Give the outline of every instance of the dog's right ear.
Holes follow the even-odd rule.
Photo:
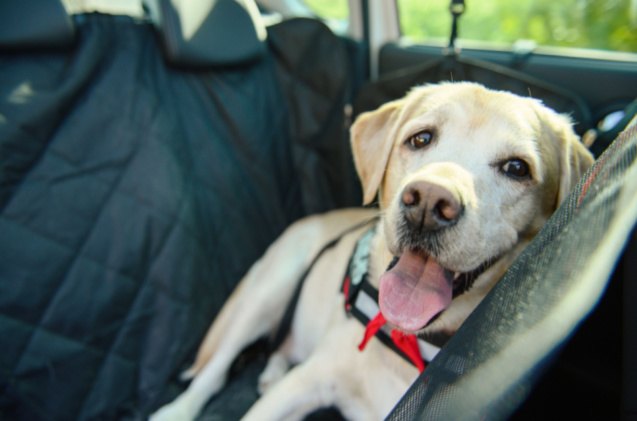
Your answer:
[[[362,113],[356,120],[352,126],[350,132],[351,143],[355,166],[363,187],[364,204],[369,204],[374,200],[382,182],[392,149],[394,141],[393,136],[399,113],[404,100],[402,99],[387,103],[373,111]]]

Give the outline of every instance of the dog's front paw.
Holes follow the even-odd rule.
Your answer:
[[[279,353],[273,353],[269,360],[266,367],[259,377],[258,384],[258,389],[261,396],[265,393],[286,374],[289,368],[289,362],[284,356]]]
[[[193,414],[186,402],[182,400],[178,399],[162,407],[150,416],[149,421],[187,421],[194,420],[196,414]]]

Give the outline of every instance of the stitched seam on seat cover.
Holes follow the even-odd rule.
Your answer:
[[[112,267],[90,255],[84,255],[80,256],[76,256],[84,260],[100,266],[104,269],[113,273],[125,279],[133,281],[135,278],[131,275],[123,272],[117,268]],[[27,226],[20,225],[20,227],[34,235],[52,243],[59,247],[72,252],[76,249],[46,234]],[[17,222],[15,221],[0,214],[0,220],[4,220],[10,222]]]
[[[62,92],[61,101],[65,106],[66,115],[60,117],[58,122],[51,129],[48,137],[42,141],[46,143],[29,165],[17,184],[14,190],[18,190],[22,183],[27,179],[29,174],[37,167],[45,154],[50,149],[52,144],[51,140],[55,138],[57,132],[72,110],[76,108],[75,104],[82,99],[85,94],[86,85],[93,76],[95,72],[95,68],[99,67],[101,61],[96,61],[92,64],[92,69],[86,69],[84,78],[80,79],[76,78],[67,78],[58,84],[59,92]],[[78,56],[82,55],[83,51],[92,48],[98,41],[87,38],[89,41],[80,43],[77,47]],[[71,61],[71,68],[87,64],[82,61],[78,65],[75,61]],[[11,197],[9,197],[6,203],[0,207],[1,213],[11,201]],[[30,133],[21,126],[19,126],[22,133]],[[70,74],[75,75],[75,71],[71,70]],[[59,109],[59,103],[57,108]]]
[[[86,389],[88,391],[84,397],[81,407],[76,417],[82,418],[82,416],[86,410],[86,405],[92,395],[96,383],[100,378],[106,366],[105,362],[108,361],[111,355],[117,356],[117,353],[112,350],[122,336],[122,330],[120,329],[112,341],[109,347],[105,351],[100,365],[95,376],[93,377],[91,387]],[[148,280],[148,271],[144,277],[131,302],[123,322],[119,327],[122,327],[134,322],[131,318],[132,309],[135,308],[135,305],[143,294],[141,293],[148,287],[154,287]],[[170,228],[162,240],[162,244],[159,248],[159,255],[161,253],[175,229],[176,224],[172,224]],[[150,269],[153,265],[150,265],[146,268]],[[182,194],[182,202],[184,196]],[[138,361],[135,362],[137,365]]]
[[[183,229],[199,242],[203,239],[199,234],[199,233],[193,230],[180,218],[181,212],[179,211],[172,215],[165,212],[162,208],[147,200],[142,196],[135,194],[135,192],[123,187],[118,189],[113,193],[120,195],[125,196],[150,209],[157,212],[157,214],[167,221],[176,221],[180,223]],[[71,161],[67,157],[52,149],[48,152],[53,154],[64,161],[68,164],[77,168],[80,168],[77,164]],[[193,178],[198,181],[201,180],[200,186],[209,191],[215,191],[212,187],[206,184],[202,177],[198,176]],[[107,180],[99,176],[95,176],[95,180],[103,183],[108,184]],[[193,174],[192,166],[189,166],[188,172],[189,176]],[[161,142],[156,143],[162,148],[166,148],[165,144]]]
[[[77,253],[73,258],[64,274],[61,277],[52,295],[49,299],[47,304],[40,315],[36,327],[27,340],[20,354],[24,355],[31,345],[37,331],[42,328],[41,326],[50,309],[51,306],[60,292],[59,286],[64,282],[71,269],[75,266],[85,247],[88,241],[92,236],[99,220],[100,220],[106,207],[105,205],[110,201],[113,194],[119,186],[127,171],[122,171],[114,182],[110,190],[102,203],[87,233],[82,240]],[[14,366],[11,373],[12,377],[16,377],[16,370],[21,364],[24,357],[22,356]],[[127,169],[129,168],[127,164]]]
[[[104,349],[95,346],[85,341],[81,341],[76,338],[73,338],[45,327],[35,325],[30,322],[11,316],[0,313],[0,318],[9,319],[17,323],[26,327],[30,327],[46,333],[50,335],[62,338],[76,343],[81,345],[85,348],[89,349],[97,353],[104,353]],[[136,364],[137,361],[117,353],[113,353],[117,358],[132,364]]]
[[[84,342],[78,341],[69,337],[50,330],[40,326],[35,326],[30,323],[1,314],[0,315],[0,319],[11,320],[17,323],[34,328],[34,333],[37,329],[38,332],[46,332],[57,337],[66,339],[67,340],[71,339],[74,342],[82,345],[83,347],[96,353],[96,354],[103,353],[103,350]],[[36,404],[39,402],[26,399],[24,395],[19,394],[12,394],[15,396],[25,403],[29,404],[30,408],[41,415],[43,419],[47,419],[48,413]],[[16,383],[14,379],[16,375],[3,372],[1,374],[8,379],[6,388],[2,390],[2,393],[9,396],[12,396],[11,388],[14,383]],[[136,361],[130,359],[119,354],[115,354],[116,358],[132,365],[136,364]]]
[[[102,267],[103,269],[119,276],[130,282],[134,282],[138,279],[130,274],[124,272],[118,268],[109,265],[102,261],[101,261],[90,255],[86,254],[75,257]],[[74,248],[35,229],[22,225],[18,225],[23,229],[38,237],[55,244],[55,245],[68,251],[74,254],[75,247]],[[0,215],[0,221],[4,220],[8,222],[17,222],[2,215]],[[187,231],[182,224],[178,223],[168,225],[179,225],[183,230]],[[191,237],[198,241],[200,238],[195,236]]]
[[[171,216],[163,212],[158,212],[155,214],[168,224],[172,226],[176,223],[198,243],[202,242],[203,238],[191,229],[180,217],[184,203],[183,195],[179,206],[180,210]],[[5,214],[0,214],[0,220],[16,223],[23,229],[39,237],[51,242],[64,249],[74,252],[76,248],[55,238],[48,234],[32,227],[27,226],[16,220],[9,217]],[[85,254],[80,257],[86,260],[101,266],[110,271],[130,280],[136,279],[130,274],[125,273],[118,268],[110,266],[105,262],[97,260],[95,257],[89,254]],[[118,189],[112,194],[125,196],[135,201],[139,204],[153,211],[157,211],[158,207],[147,201],[129,191]],[[205,185],[201,185],[202,188],[211,189]],[[189,174],[192,174],[192,169],[189,169]],[[103,179],[99,181],[106,182]]]
[[[83,401],[77,416],[81,418],[87,410],[86,406],[91,397],[96,383],[100,378],[106,367],[106,363],[112,354],[117,355],[113,349],[122,336],[121,328],[106,351],[96,375],[93,379],[89,391],[84,397]],[[153,266],[148,264],[146,274],[142,277],[143,281],[137,290],[121,325],[124,326],[128,325],[132,312],[145,289],[151,287],[162,293],[167,293],[152,283],[148,277],[148,272]],[[172,219],[180,224],[176,223],[171,224],[164,237],[161,241],[161,247],[158,248],[158,255],[161,255],[162,250],[165,248],[177,225],[184,227],[180,217],[184,210],[187,196],[185,192],[188,188],[183,188],[181,195],[176,216]],[[186,173],[183,178],[191,183],[196,181],[194,174],[194,165],[189,165]],[[184,303],[186,302],[178,296],[171,294],[171,299]],[[198,241],[199,237],[193,236]],[[134,362],[138,364],[139,360]]]

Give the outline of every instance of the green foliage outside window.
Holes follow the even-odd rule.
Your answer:
[[[637,52],[637,0],[467,0],[465,13],[460,19],[460,38],[492,42],[510,45],[519,40],[532,40],[541,45]],[[411,39],[420,41],[433,38],[447,38],[450,30],[449,0],[397,0],[403,34]]]
[[[322,18],[332,20],[348,20],[348,0],[304,0],[305,4],[319,16]]]
[[[531,40],[540,45],[608,50],[631,52],[637,52],[637,0],[466,0],[466,11],[460,20],[459,35],[461,39],[491,42],[508,46],[519,40]],[[451,22],[449,11],[450,0],[397,0],[401,29],[404,36],[416,42],[448,39]],[[320,17],[336,20],[346,20],[348,15],[348,0],[304,0]],[[387,0],[370,0],[375,1],[391,1]]]

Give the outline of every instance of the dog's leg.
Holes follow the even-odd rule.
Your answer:
[[[161,420],[184,420],[193,419],[200,411],[210,397],[219,391],[225,382],[228,369],[238,354],[248,345],[277,327],[301,275],[324,244],[353,224],[363,221],[372,215],[371,211],[351,210],[333,212],[322,216],[307,218],[294,224],[268,249],[263,257],[248,272],[226,304],[208,332],[200,348],[195,363],[184,375],[184,379],[196,376],[187,390],[174,401],[162,408],[151,417],[152,421]]]
[[[295,367],[269,389],[255,404],[242,419],[242,421],[285,421],[301,420],[314,411],[324,407],[337,406],[346,418],[353,421],[379,419],[379,416],[360,395],[360,385],[353,385],[346,370],[352,369],[339,364],[337,353],[329,352],[316,354],[303,363]]]

